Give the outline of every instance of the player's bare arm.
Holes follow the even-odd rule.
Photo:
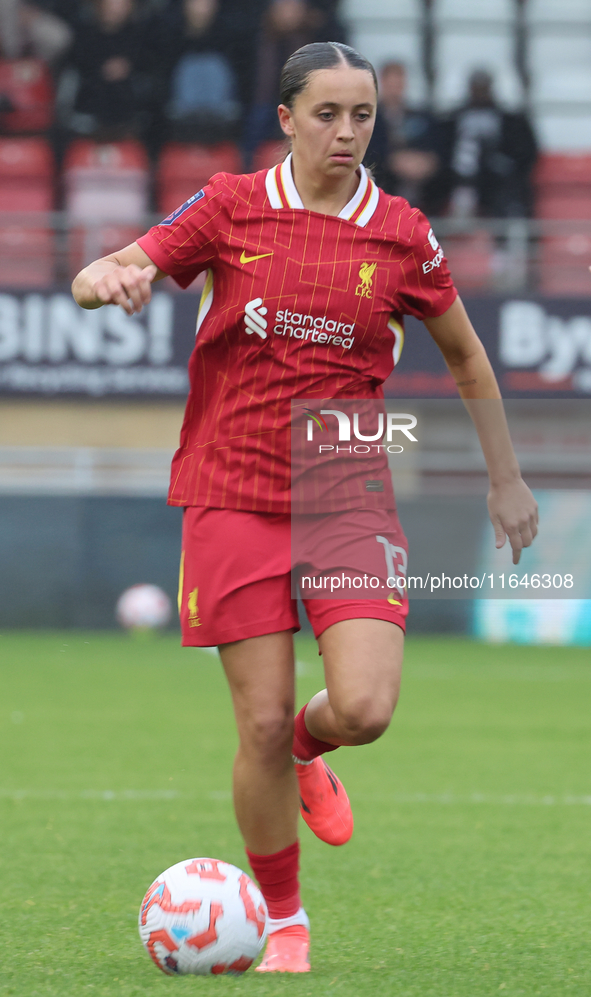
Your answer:
[[[459,297],[442,316],[425,320],[425,324],[441,351],[477,430],[487,465],[490,481],[488,500],[489,513],[495,532],[497,549],[502,547],[508,535],[513,553],[513,563],[518,564],[523,547],[530,546],[537,533],[538,519],[537,504],[529,488],[523,480],[511,440],[499,388],[490,362]]]
[[[85,309],[95,309],[107,304],[119,305],[129,315],[140,312],[151,300],[151,284],[167,276],[152,261],[138,243],[133,243],[115,253],[95,261],[82,270],[72,282],[72,294],[77,303]]]

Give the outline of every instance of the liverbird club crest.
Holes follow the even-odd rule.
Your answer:
[[[357,296],[369,298],[373,297],[372,285],[374,272],[375,272],[377,264],[362,263],[359,272],[359,276],[361,283],[356,287],[355,292]]]

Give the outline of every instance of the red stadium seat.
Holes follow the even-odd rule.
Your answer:
[[[52,210],[54,199],[53,180],[54,166],[52,150],[44,138],[0,138],[0,212],[22,212],[39,211],[46,212]]]
[[[586,192],[579,193],[577,189],[569,192],[568,188],[553,194],[547,193],[537,199],[536,214],[538,218],[549,219],[591,220],[591,188]]]
[[[0,92],[9,102],[10,110],[0,114],[0,121],[3,131],[14,134],[46,131],[53,124],[54,110],[54,89],[49,69],[42,60],[25,58],[13,60],[0,59]]]
[[[16,179],[47,179],[52,180],[54,169],[53,153],[49,144],[44,138],[26,137],[28,138],[0,138],[0,177],[1,181]]]
[[[545,154],[540,157],[534,172],[534,183],[539,187],[558,187],[575,184],[591,188],[591,154]]]
[[[235,173],[241,170],[241,157],[237,146],[229,142],[211,146],[195,144],[168,143],[164,148],[161,154],[158,170],[160,183],[166,183],[190,179],[204,182],[217,172],[226,172]]]
[[[271,168],[284,160],[289,151],[289,142],[286,140],[281,141],[273,140],[265,142],[257,148],[253,158],[252,167],[252,172]]]
[[[91,172],[100,177],[106,174],[118,174],[123,171],[136,170],[145,171],[148,167],[148,158],[144,147],[138,142],[130,140],[113,143],[99,143],[89,140],[77,140],[70,145],[65,158],[64,167],[65,171],[76,171]]]
[[[490,289],[494,278],[494,241],[491,235],[485,231],[478,231],[467,235],[449,236],[444,239],[442,248],[447,259],[452,275],[460,290],[485,290]]]
[[[238,173],[242,172],[242,162],[239,150],[233,143],[227,142],[212,146],[193,144],[168,143],[161,152],[158,168],[158,205],[160,212],[166,215],[182,204],[203,187],[213,175],[219,172]]]
[[[72,276],[94,259],[108,254],[136,240],[145,230],[145,217],[148,211],[149,163],[144,147],[133,140],[107,144],[78,139],[68,150],[64,165],[64,176],[66,195],[66,209],[71,225],[69,247],[69,268]]]
[[[557,219],[586,220],[591,219],[591,154],[574,154],[568,155],[548,154],[541,157],[535,171],[534,178],[537,193],[536,206],[536,216],[545,219]]]
[[[44,138],[0,138],[0,284],[5,287],[45,287],[52,284],[55,266],[53,234],[47,216],[54,206],[54,188],[53,184],[54,164],[51,148]],[[16,214],[25,216],[21,218],[10,219]]]
[[[547,237],[543,240],[540,247],[539,268],[539,286],[542,293],[549,295],[571,295],[588,297],[591,292],[591,275],[588,268],[591,257],[591,235],[575,233],[568,236]]]
[[[46,212],[52,209],[53,195],[52,187],[48,185],[22,184],[10,185],[3,181],[0,187],[0,212]]]
[[[66,209],[72,220],[91,223],[102,220],[125,224],[140,224],[148,209],[149,169],[148,157],[142,145],[134,141],[104,144],[83,140],[73,142],[66,155],[64,166],[64,178],[66,194]]]
[[[93,226],[80,226],[70,230],[69,245],[69,271],[72,278],[85,266],[96,259],[110,254],[134,242],[144,233],[145,229],[139,226],[105,224]]]
[[[7,288],[45,288],[51,286],[54,280],[54,266],[55,268],[53,233],[48,229],[34,229],[21,226],[6,226],[0,227],[0,286]]]

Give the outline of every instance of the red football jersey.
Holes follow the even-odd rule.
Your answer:
[[[443,314],[455,300],[456,293],[442,252],[425,217],[401,198],[388,196],[375,185],[361,165],[358,191],[337,217],[306,210],[294,185],[290,157],[277,167],[250,175],[218,174],[196,195],[137,241],[152,261],[185,288],[202,270],[209,270],[198,311],[196,344],[189,362],[190,391],[178,450],[173,460],[169,504],[181,506],[195,505],[267,512],[290,511],[290,403],[293,398],[383,398],[381,386],[398,361],[403,343],[403,316],[432,317]]]

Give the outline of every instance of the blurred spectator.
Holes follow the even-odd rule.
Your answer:
[[[71,42],[72,34],[70,28],[60,17],[43,9],[41,4],[20,2],[22,0],[0,0],[0,56],[7,59],[14,59],[31,56],[53,63],[65,52]]]
[[[257,50],[263,16],[270,0],[219,0],[223,18],[227,47],[226,51],[233,67],[238,83],[238,91],[242,105],[246,108],[250,107],[254,98],[256,74],[252,68],[256,66]]]
[[[290,55],[301,46],[316,41],[345,41],[343,30],[337,18],[338,0],[271,0],[263,17],[256,59],[257,71],[253,105],[247,126],[244,146],[248,158],[261,142],[269,138],[282,137],[277,120],[277,112],[279,83],[282,66]]]
[[[457,215],[477,215],[493,217],[521,217],[531,214],[532,195],[530,177],[537,157],[537,145],[532,128],[525,114],[505,111],[496,101],[493,90],[493,79],[487,71],[476,71],[470,76],[468,100],[449,119],[447,127],[446,184],[450,202],[450,213]]]
[[[376,181],[389,193],[406,198],[411,204],[429,212],[434,209],[434,197],[436,190],[434,179],[439,171],[441,159],[441,137],[438,123],[431,113],[424,109],[411,109],[406,102],[406,91],[407,79],[405,66],[398,62],[390,62],[383,66],[380,73],[379,103],[374,134],[366,159],[368,164],[375,167]]]
[[[135,0],[94,0],[87,10],[83,8],[74,30],[74,39],[68,58],[68,70],[60,85],[61,117],[67,128],[77,134],[108,140],[141,134],[148,124],[150,96],[150,75],[145,68],[146,24]]]
[[[164,63],[168,63],[170,76],[164,116],[172,126],[170,138],[214,142],[231,136],[235,133],[241,110],[236,94],[236,79],[229,59],[230,35],[220,0],[183,0],[177,8],[164,14],[161,23],[166,24],[167,54],[162,53],[162,35],[159,46]]]
[[[82,3],[78,0],[33,0],[34,4],[45,11],[55,15],[71,25],[79,18],[80,11],[88,0],[86,0]]]

